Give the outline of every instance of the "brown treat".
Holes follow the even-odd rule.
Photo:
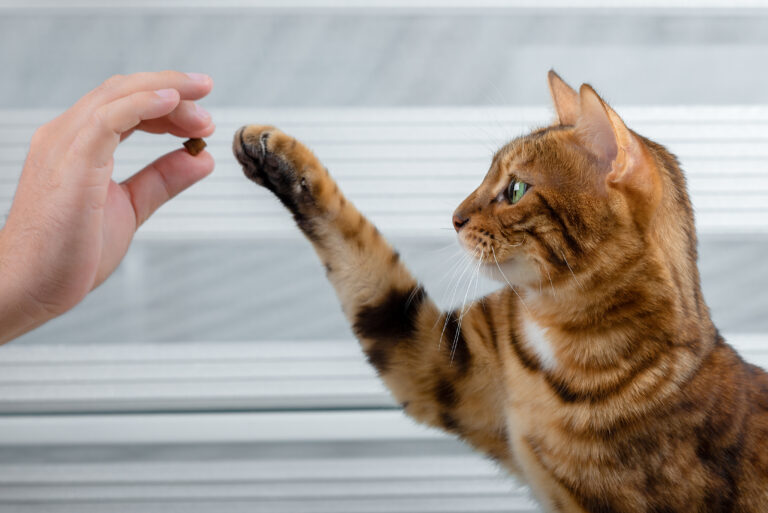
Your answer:
[[[207,145],[205,141],[200,138],[192,138],[182,143],[190,155],[194,156],[198,155]]]

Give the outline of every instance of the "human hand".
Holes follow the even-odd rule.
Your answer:
[[[7,221],[0,233],[0,343],[5,342],[72,308],[112,273],[123,258],[138,227],[166,201],[209,174],[215,166],[211,155],[205,151],[194,157],[182,149],[164,155],[122,183],[112,181],[113,154],[119,143],[136,130],[158,133],[169,133],[183,137],[207,137],[215,130],[210,115],[192,102],[210,93],[213,80],[204,75],[166,71],[112,77],[82,98],[63,114],[41,127],[35,132]]]

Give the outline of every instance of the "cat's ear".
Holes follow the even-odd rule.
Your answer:
[[[624,124],[619,120],[621,124],[615,125],[609,113],[610,109],[597,94],[592,87],[584,83],[579,90],[580,104],[579,115],[575,125],[578,136],[583,145],[593,154],[597,157],[602,166],[609,164],[617,158],[620,138],[626,140],[627,136],[624,132],[628,132]]]
[[[560,125],[574,125],[578,119],[580,106],[579,99],[579,94],[564,81],[553,69],[548,72],[548,79],[549,89]]]
[[[599,165],[604,171],[606,183],[629,192],[638,193],[648,198],[655,196],[658,191],[659,179],[648,153],[643,144],[633,132],[628,129],[622,119],[597,94],[591,86],[585,84],[580,87],[580,115],[576,123],[576,132],[581,142],[598,159]]]

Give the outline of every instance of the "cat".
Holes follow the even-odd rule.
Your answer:
[[[588,84],[575,91],[552,70],[547,76],[556,114],[556,123],[506,143],[494,156],[484,181],[457,208],[452,218],[460,243],[503,288],[471,304],[463,311],[441,312],[374,226],[344,196],[326,169],[305,145],[271,126],[245,126],[235,134],[233,150],[247,177],[272,191],[289,211],[321,259],[366,357],[410,417],[454,434],[493,459],[526,484],[546,511],[603,513],[768,512],[768,373],[743,361],[716,330],[701,292],[693,212],[679,163],[664,147],[633,132]]]

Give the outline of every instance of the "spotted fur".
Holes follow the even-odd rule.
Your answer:
[[[457,208],[459,241],[479,258],[482,269],[503,281],[506,287],[470,305],[459,324],[457,312],[441,312],[381,235],[343,195],[324,167],[306,147],[272,126],[246,126],[235,136],[234,151],[248,177],[271,190],[286,205],[317,251],[366,356],[406,412],[415,419],[451,432],[491,457],[529,485],[546,511],[604,513],[759,513],[768,511],[768,373],[744,362],[716,331],[700,290],[693,214],[683,175],[674,156],[659,145],[632,132],[588,85],[576,92],[550,72],[550,87],[558,117],[556,124],[511,141],[498,151],[482,184]],[[513,179],[532,186],[514,206],[502,194]]]

